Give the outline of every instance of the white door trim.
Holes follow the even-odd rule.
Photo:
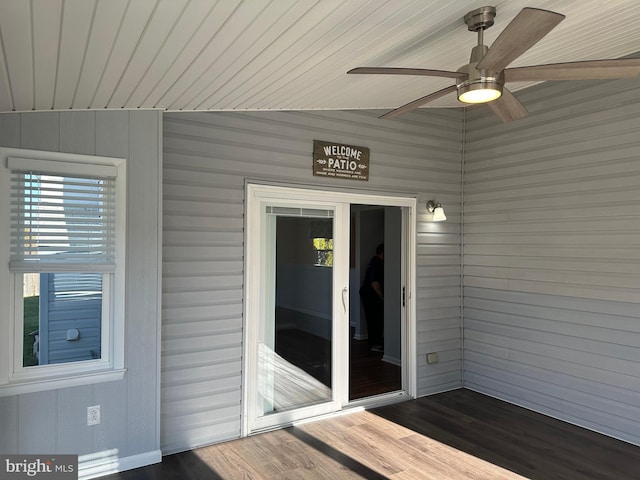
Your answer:
[[[255,346],[257,342],[255,323],[260,310],[261,269],[265,268],[263,257],[255,246],[260,244],[260,240],[267,233],[260,220],[262,203],[266,201],[272,202],[281,199],[298,202],[311,208],[325,208],[339,204],[347,205],[346,211],[336,215],[336,221],[342,223],[335,230],[349,233],[349,216],[348,205],[353,204],[365,204],[403,207],[403,222],[405,307],[403,311],[403,341],[404,391],[408,397],[415,397],[416,393],[416,305],[414,292],[416,283],[416,219],[417,199],[413,197],[368,193],[362,193],[247,183],[245,195],[244,298],[243,397],[242,437],[256,431],[256,427],[249,424],[256,413],[250,388],[257,384],[256,365],[258,352]],[[334,253],[334,300],[333,311],[335,320],[347,315],[347,321],[338,322],[346,327],[342,331],[336,328],[333,339],[336,343],[334,352],[348,351],[348,294],[344,295],[343,289],[348,289],[348,251],[337,249]],[[332,383],[334,392],[333,401],[324,405],[329,409],[307,407],[298,410],[311,416],[339,410],[348,405],[348,376],[335,369]],[[340,365],[342,359],[333,357],[333,365]],[[284,414],[281,419],[283,425],[287,423],[288,414]]]

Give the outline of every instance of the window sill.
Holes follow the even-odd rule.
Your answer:
[[[0,385],[0,397],[11,396],[78,386],[88,385],[105,382],[122,380],[127,369],[119,369],[115,370],[111,369],[106,371],[95,371],[60,377],[37,378],[19,382],[15,381],[4,385]]]

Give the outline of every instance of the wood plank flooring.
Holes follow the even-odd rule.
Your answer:
[[[314,479],[331,480],[350,479],[435,480],[488,479],[584,480],[601,479],[629,480],[640,478],[640,448],[500,401],[468,390],[463,389],[364,411],[355,412],[165,457],[162,463],[105,477],[109,480],[224,479]]]

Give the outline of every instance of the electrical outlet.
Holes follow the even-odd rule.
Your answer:
[[[426,356],[426,358],[427,364],[431,364],[438,363],[439,361],[439,357],[437,352],[433,352],[435,353],[428,353]]]
[[[88,426],[100,424],[101,420],[100,405],[91,406],[87,407],[87,424]]]

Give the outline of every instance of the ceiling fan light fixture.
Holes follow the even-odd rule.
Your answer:
[[[487,103],[496,100],[502,95],[503,89],[502,85],[494,78],[483,78],[475,80],[466,81],[457,86],[458,100],[464,103],[477,104]]]

